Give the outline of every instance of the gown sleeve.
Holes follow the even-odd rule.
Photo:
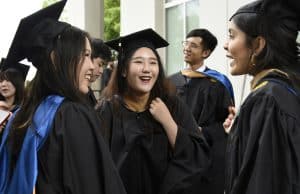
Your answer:
[[[300,104],[286,91],[277,91],[273,88],[270,92],[274,92],[281,97],[276,99],[274,96],[266,95],[257,95],[249,98],[241,108],[240,113],[234,125],[228,146],[228,159],[226,193],[233,194],[243,193],[248,194],[256,193],[289,194],[300,192]]]
[[[185,193],[195,193],[199,192],[188,190],[189,189],[194,188],[195,180],[203,177],[207,170],[210,163],[210,158],[209,147],[205,139],[200,131],[196,122],[194,119],[192,114],[185,104],[177,98],[174,98],[174,110],[170,110],[173,117],[178,126],[178,131],[175,143],[175,147],[172,153],[172,158],[168,167],[162,186],[160,194],[170,193],[174,194]]]
[[[198,124],[202,127],[204,135],[210,145],[214,144],[219,142],[217,141],[224,141],[228,135],[224,132],[223,123],[227,117],[229,113],[228,112],[228,107],[233,105],[229,93],[226,89],[222,84],[217,82],[217,83],[211,85],[204,94],[203,106],[202,109],[201,114],[199,114],[199,118],[195,118]]]
[[[122,182],[114,165],[107,147],[103,139],[99,130],[101,123],[92,108],[88,108],[78,104],[65,102],[60,108],[56,114],[53,128],[43,147],[40,151],[38,156],[39,162],[39,172],[37,184],[37,193],[49,194],[52,193],[64,193],[81,194],[85,193],[94,194],[124,194],[125,192]]]

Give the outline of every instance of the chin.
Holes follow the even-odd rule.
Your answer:
[[[88,87],[81,87],[80,90],[80,92],[84,93],[82,94],[87,94],[89,91]]]
[[[230,74],[234,76],[241,75],[241,73],[239,73],[239,72],[236,68],[232,67],[231,66],[230,73]]]
[[[188,63],[191,61],[189,59],[185,57],[184,60],[187,64]]]
[[[238,73],[234,71],[230,71],[230,74],[234,76],[239,75]]]

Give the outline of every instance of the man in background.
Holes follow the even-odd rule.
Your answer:
[[[211,166],[204,180],[199,180],[198,191],[202,193],[213,194],[224,194],[225,164],[225,157],[226,139],[227,135],[224,130],[223,123],[228,115],[228,108],[233,105],[234,99],[232,87],[230,82],[226,76],[214,70],[208,68],[203,62],[211,55],[217,44],[217,40],[215,36],[206,29],[194,29],[187,34],[186,39],[183,44],[184,61],[187,63],[188,67],[175,74],[170,77],[171,81],[176,85],[177,90],[177,94],[190,108],[196,121],[211,147],[211,155],[212,161]]]
[[[90,82],[91,83],[95,82],[103,73],[103,71],[109,61],[111,61],[111,51],[109,47],[100,39],[94,38],[92,41],[91,45],[92,47],[92,61],[95,67],[93,71],[93,74],[91,79]],[[88,98],[89,103],[94,107],[96,105],[97,101],[97,100],[91,87],[89,87]]]

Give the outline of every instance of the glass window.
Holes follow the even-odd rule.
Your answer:
[[[186,5],[186,33],[187,33],[193,29],[198,28],[199,28],[199,14],[198,14],[200,9],[199,2],[199,0],[192,0],[194,1],[187,2]]]
[[[174,1],[174,5],[166,4],[166,38],[170,44],[166,50],[166,71],[168,75],[170,75],[182,69],[185,65],[183,58],[183,51],[182,42],[185,38],[186,33],[195,28],[199,27],[199,0],[182,0],[177,3]],[[166,0],[166,2],[170,2],[176,0]]]
[[[169,45],[166,52],[167,53],[166,58],[166,66],[167,74],[169,75],[174,73],[181,69],[183,62],[182,45],[181,43],[183,39],[184,35],[184,16],[183,12],[184,10],[184,6],[182,5],[177,5],[166,10],[166,39],[168,40],[169,44]]]

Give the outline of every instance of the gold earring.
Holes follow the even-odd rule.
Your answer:
[[[254,52],[251,56],[251,60],[250,61],[252,66],[256,66],[256,57],[255,59],[256,55]]]

